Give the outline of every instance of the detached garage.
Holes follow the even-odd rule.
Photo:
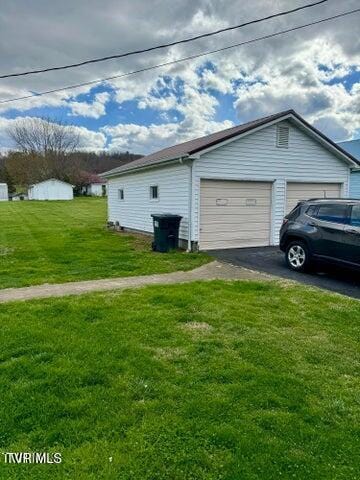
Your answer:
[[[317,197],[348,197],[350,169],[359,166],[355,158],[310,125],[295,112],[289,110],[165,149],[103,174],[108,181],[108,216],[110,221],[125,229],[152,233],[151,213],[171,213],[183,216],[180,228],[180,236],[183,246],[190,250],[198,249],[205,250],[229,248],[276,245],[283,217],[300,200]]]

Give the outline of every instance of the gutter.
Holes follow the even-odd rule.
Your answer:
[[[188,155],[186,156],[180,157],[176,157],[164,160],[160,160],[156,163],[148,164],[150,165],[145,165],[128,169],[123,171],[110,173],[105,172],[98,175],[103,179],[112,178],[128,174],[134,173],[138,171],[148,170],[149,169],[163,166],[173,163],[177,160],[182,164],[182,160],[188,157]]]

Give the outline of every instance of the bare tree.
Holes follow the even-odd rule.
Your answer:
[[[48,118],[30,118],[28,117],[15,120],[9,129],[8,134],[15,144],[15,148],[23,153],[30,154],[37,154],[45,157],[48,155],[64,156],[74,151],[78,148],[80,140],[77,132],[74,126],[66,124],[61,121],[52,121]]]
[[[61,121],[52,121],[48,118],[26,118],[16,119],[8,130],[8,135],[13,141],[16,152],[10,159],[10,170],[16,173],[15,177],[20,179],[27,184],[53,177],[67,181],[71,180],[74,170],[70,156],[79,147],[80,141],[79,134],[74,126],[66,124]]]

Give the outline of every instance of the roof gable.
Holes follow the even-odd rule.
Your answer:
[[[236,139],[244,135],[255,131],[271,124],[287,119],[294,122],[314,138],[339,157],[353,166],[360,165],[360,163],[348,152],[343,149],[327,137],[321,132],[308,123],[298,114],[293,110],[289,110],[265,117],[202,137],[169,147],[153,153],[130,163],[101,174],[104,178],[115,176],[164,163],[184,157],[189,157],[193,155],[198,155],[217,147],[225,143]]]
[[[29,186],[31,187],[52,181],[53,183],[54,181],[56,182],[64,184],[73,188],[75,186],[67,182],[54,178],[50,178],[45,180],[44,180],[31,185]]]

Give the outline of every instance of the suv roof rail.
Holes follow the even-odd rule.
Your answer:
[[[348,198],[330,197],[325,197],[327,198],[321,197],[323,198],[311,198],[307,200],[301,200],[302,202],[305,201],[309,202],[310,201],[349,201],[358,201],[359,203],[360,199],[359,198],[355,199],[356,198]]]

